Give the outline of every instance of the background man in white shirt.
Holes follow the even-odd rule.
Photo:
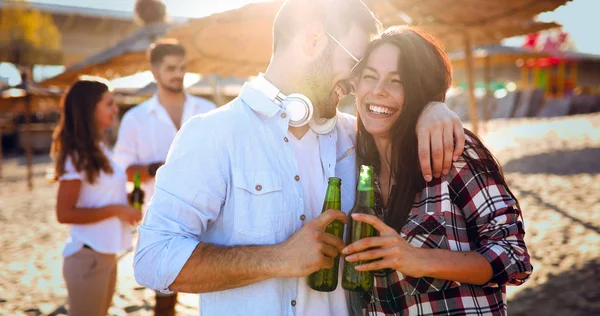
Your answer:
[[[140,238],[134,261],[135,278],[141,284],[156,289],[200,293],[201,315],[347,315],[347,309],[344,292],[341,287],[330,293],[311,291],[306,284],[306,276],[321,268],[330,267],[343,246],[342,240],[323,231],[333,219],[344,220],[353,203],[356,182],[355,117],[337,112],[338,121],[333,130],[322,133],[307,125],[296,127],[289,126],[291,113],[281,100],[291,93],[302,93],[314,104],[314,118],[331,118],[336,116],[336,106],[357,59],[362,56],[372,34],[379,31],[380,24],[360,0],[288,0],[281,8],[274,22],[273,56],[265,73],[243,87],[239,97],[218,110],[193,118],[177,135],[166,162],[157,175],[156,192],[140,230]],[[423,114],[418,125],[419,142],[425,148],[423,169],[426,179],[432,175],[429,148],[441,155],[434,155],[435,174],[442,173],[442,162],[451,164],[453,154],[460,154],[464,137],[459,120],[444,104],[432,104]],[[342,212],[331,210],[320,215],[327,177],[342,177]],[[453,152],[452,134],[457,138],[457,153]]]
[[[134,174],[139,172],[142,182],[142,188],[145,193],[145,210],[154,192],[154,177],[158,168],[163,164],[166,159],[168,151],[180,127],[194,115],[208,112],[217,107],[212,102],[185,93],[183,82],[186,71],[185,52],[183,46],[173,40],[159,40],[148,49],[148,56],[152,72],[157,85],[157,93],[150,99],[128,111],[124,116],[120,125],[118,138],[114,151],[114,159],[126,170],[128,178],[131,182]],[[176,293],[170,294],[157,293],[155,308],[156,314],[163,315],[173,315],[177,297]]]

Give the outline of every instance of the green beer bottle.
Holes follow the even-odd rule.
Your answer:
[[[142,189],[141,188],[141,183],[140,174],[136,172],[134,175],[134,189],[131,194],[130,200],[130,204],[135,208],[141,211],[142,211],[143,200],[144,198],[144,193]]]
[[[363,213],[365,214],[376,215],[375,206],[374,183],[374,167],[362,165],[360,171],[355,204],[349,214],[346,235],[346,246],[347,246],[361,239],[369,237],[376,236],[377,232],[372,225],[361,222],[353,221],[351,214]],[[361,292],[369,291],[373,286],[374,279],[372,271],[358,271],[354,268],[361,264],[367,263],[366,261],[350,262],[345,261],[344,264],[342,279],[342,286],[345,290]]]
[[[339,254],[334,260],[334,265],[328,269],[322,269],[315,272],[308,276],[308,283],[311,288],[318,291],[326,292],[330,292],[336,289],[338,282]],[[329,209],[337,210],[341,210],[341,179],[330,176],[329,180],[324,203],[323,202],[322,213]],[[335,220],[326,227],[325,232],[337,236],[339,239],[343,238],[344,228],[344,223],[337,220]]]

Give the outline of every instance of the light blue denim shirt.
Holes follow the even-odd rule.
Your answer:
[[[221,108],[195,117],[185,124],[175,138],[165,164],[157,173],[155,193],[143,222],[139,229],[140,236],[134,259],[135,278],[141,285],[160,290],[168,289],[199,242],[225,246],[278,244],[286,240],[302,227],[303,195],[294,149],[287,140],[289,119],[284,110],[246,82],[241,91],[240,96]],[[200,295],[201,315],[294,315],[298,278],[274,278],[243,287]],[[352,208],[355,195],[356,173],[355,133],[356,119],[352,116],[338,112],[338,122],[333,132],[319,136],[321,163],[327,177],[335,176],[342,178],[342,208],[346,213]]]

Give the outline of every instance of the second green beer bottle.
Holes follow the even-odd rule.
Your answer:
[[[318,291],[329,292],[333,291],[337,288],[338,280],[339,256],[334,259],[334,266],[328,269],[322,269],[315,272],[308,276],[308,283],[311,288]],[[321,211],[324,212],[329,209],[337,210],[341,210],[341,179],[333,177],[329,178],[324,204]],[[327,226],[325,232],[329,233],[336,236],[341,239],[343,238],[344,228],[344,223],[337,220],[335,220]]]
[[[144,193],[142,189],[141,188],[141,181],[140,174],[136,172],[134,175],[134,189],[131,194],[130,199],[130,204],[135,208],[141,211],[142,211],[142,208],[144,200]]]
[[[355,204],[349,214],[346,235],[346,246],[364,238],[376,236],[377,232],[373,226],[362,222],[354,221],[350,215],[359,213],[376,215],[375,206],[374,181],[374,167],[362,165],[360,169],[359,178],[357,188]],[[361,292],[369,291],[373,286],[374,279],[372,271],[357,271],[354,267],[368,262],[365,261],[351,262],[344,261],[342,280],[342,286],[345,290]]]

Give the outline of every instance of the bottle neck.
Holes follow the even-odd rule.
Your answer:
[[[141,178],[139,174],[140,173],[136,173],[134,176],[134,188],[140,188],[141,186]]]
[[[335,209],[340,210],[341,208],[341,198],[340,189],[339,185],[335,185],[329,184],[326,192],[324,205],[323,206],[323,212],[327,210],[328,209]]]
[[[326,192],[325,199],[327,201],[340,201],[340,188],[337,186],[329,185]]]
[[[372,188],[369,190],[358,190],[356,194],[356,201],[355,206],[360,206],[371,207],[371,208],[375,206],[375,196],[374,191]]]

